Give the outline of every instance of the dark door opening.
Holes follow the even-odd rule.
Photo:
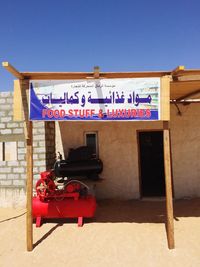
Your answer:
[[[165,184],[164,167],[163,144],[163,131],[152,131],[148,132],[139,132],[139,139],[140,161],[140,167],[141,189],[141,197],[159,197],[165,195]]]

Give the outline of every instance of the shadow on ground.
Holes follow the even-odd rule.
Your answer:
[[[98,205],[95,218],[91,219],[85,219],[84,223],[124,223],[161,223],[166,224],[166,208],[165,201],[143,201],[137,200],[125,201],[104,200],[98,201]],[[200,199],[194,199],[190,200],[180,200],[174,201],[174,218],[177,222],[182,217],[200,217]],[[38,245],[43,241],[53,232],[60,226],[61,226],[65,223],[77,223],[77,219],[47,219],[42,221],[45,223],[53,222],[51,223],[58,223],[50,230],[39,240],[34,244],[34,248]]]
[[[96,213],[95,218],[91,219],[85,219],[84,222],[87,223],[93,222],[98,223],[109,223],[107,222],[116,223],[122,222],[135,223],[165,223],[166,213],[166,207],[165,200],[161,201],[148,201],[134,200],[124,201],[106,200],[102,200],[97,202],[98,205]],[[174,201],[174,218],[177,222],[180,217],[200,217],[200,199],[193,199],[189,200],[178,200]],[[66,223],[71,222],[76,224],[77,220],[65,219],[47,219],[42,221],[43,223],[54,222]]]

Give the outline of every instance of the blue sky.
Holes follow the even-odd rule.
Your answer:
[[[159,0],[133,1],[103,0],[99,1],[83,0],[54,0],[14,1],[8,0],[0,2],[0,61],[8,61],[20,71],[92,71],[95,65],[99,65],[102,71],[133,71],[170,70],[179,65],[183,65],[187,68],[200,68],[200,0],[165,1]],[[0,91],[12,90],[14,77],[0,66]]]

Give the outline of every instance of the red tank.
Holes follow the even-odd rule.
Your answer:
[[[42,218],[77,218],[78,220],[78,226],[82,226],[83,222],[83,218],[93,218],[96,210],[96,200],[94,196],[88,195],[88,196],[83,198],[79,198],[76,200],[73,198],[65,198],[59,201],[55,199],[50,199],[46,201],[41,201],[38,197],[34,197],[33,200],[33,207],[32,205],[33,216],[36,220],[36,227],[40,227],[41,226]]]

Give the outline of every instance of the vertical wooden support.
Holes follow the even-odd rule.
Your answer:
[[[160,97],[161,106],[160,109],[160,120],[165,121],[169,121],[170,119],[170,81],[171,77],[169,76],[163,76],[161,79]]]
[[[169,122],[163,122],[163,134],[164,154],[164,159],[165,177],[166,197],[166,225],[168,244],[168,248],[172,250],[175,246],[174,237],[174,227],[173,208],[173,204],[172,185],[171,164],[170,142],[169,123]]]
[[[99,66],[95,66],[94,69],[94,77],[95,79],[99,79],[100,73],[99,74],[100,70],[100,67]]]
[[[22,115],[19,115],[23,118],[24,122],[24,131],[26,142],[26,151],[27,173],[26,194],[27,201],[26,204],[27,211],[26,218],[26,237],[27,251],[32,251],[33,249],[33,228],[32,209],[32,205],[33,183],[33,144],[32,125],[32,121],[29,121],[29,105],[28,107],[29,99],[29,80],[18,80],[16,83],[21,93],[22,103]]]
[[[22,88],[20,80],[14,80],[14,91],[13,108],[13,120],[16,121],[23,121],[23,114],[22,97]]]
[[[27,207],[26,226],[26,233],[27,247],[27,251],[32,251],[33,249],[33,228],[32,209],[32,204],[33,184],[33,154],[32,127],[32,121],[29,121],[28,124],[28,135],[26,140],[26,144],[27,156],[26,154],[27,160],[26,158],[27,162]]]

